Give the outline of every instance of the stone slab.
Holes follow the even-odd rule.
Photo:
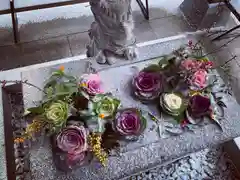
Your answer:
[[[226,102],[228,107],[225,112],[225,119],[221,121],[223,132],[214,124],[207,125],[198,129],[193,133],[187,132],[181,135],[163,139],[158,138],[155,132],[146,132],[141,142],[133,143],[125,146],[119,156],[113,156],[109,157],[107,168],[97,168],[94,163],[86,167],[80,168],[66,175],[56,171],[55,167],[52,162],[52,157],[50,148],[48,143],[40,145],[40,150],[36,147],[31,150],[32,172],[32,179],[45,180],[47,176],[48,179],[61,180],[95,180],[120,179],[150,168],[163,164],[193,152],[225,142],[234,138],[240,135],[240,124],[239,117],[240,107],[237,103],[234,97],[227,97]],[[94,67],[98,70],[100,75],[104,81],[107,89],[113,92],[116,96],[120,97],[125,106],[141,106],[141,108],[146,108],[128,96],[126,83],[128,78],[132,76],[133,70],[132,66],[143,67],[151,61],[149,59],[168,54],[182,45],[187,43],[188,37],[160,43],[151,43],[138,45],[139,54],[138,59],[131,61],[126,61],[120,60],[112,66],[102,65],[97,64],[94,59],[86,59],[72,62],[56,64],[56,65],[26,71],[22,73],[22,79],[30,82],[42,88],[44,83],[49,76],[52,70],[64,65],[67,72],[78,77],[85,72],[85,67],[88,61],[91,61]],[[33,100],[37,101],[41,99],[41,93],[34,88],[23,86],[25,108],[33,105]]]

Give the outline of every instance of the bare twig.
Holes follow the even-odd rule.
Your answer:
[[[0,83],[1,83],[3,87],[7,85],[6,84],[10,83],[21,84],[21,83],[25,84],[29,86],[31,86],[37,89],[45,94],[47,94],[44,90],[38,87],[31,83],[30,83],[26,80],[27,81],[17,80],[4,80],[0,81]]]
[[[235,55],[230,59],[228,60],[223,64],[219,66],[220,68],[225,66],[226,65],[230,62],[236,59],[237,56]]]
[[[216,49],[202,56],[204,57],[218,52],[222,49],[221,48],[225,47],[237,38],[240,37],[240,35],[239,35],[235,37],[225,43]]]
[[[216,22],[213,22],[211,26],[204,30],[208,33],[210,34],[206,37],[209,37],[216,33],[217,32],[214,32],[210,33],[211,29],[216,25]],[[217,8],[216,16],[220,16],[221,12],[223,11],[223,7],[221,2],[219,2]],[[193,47],[193,49],[197,47],[196,46],[202,43],[202,39],[200,39]]]

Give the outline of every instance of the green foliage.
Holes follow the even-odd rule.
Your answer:
[[[172,56],[164,56],[163,59],[160,60],[158,64],[159,64],[159,66],[162,70],[167,69],[171,66],[175,64],[175,61],[176,57],[171,55]]]
[[[143,69],[144,72],[157,72],[161,71],[161,70],[160,66],[156,64],[153,64]]]
[[[41,121],[43,118],[46,124],[44,128],[48,130],[48,133],[54,133],[60,131],[63,126],[65,126],[65,123],[68,117],[69,110],[69,106],[71,106],[72,105],[71,98],[74,93],[78,93],[78,82],[76,78],[72,76],[67,75],[61,70],[56,70],[58,71],[54,71],[46,83],[43,90],[46,94],[44,94],[43,100],[39,106],[30,108],[26,111],[26,115],[30,114],[35,116],[42,117]]]
[[[87,110],[83,110],[79,111],[81,115],[90,117],[95,116],[103,115],[104,117],[102,118],[110,118],[114,116],[119,107],[121,103],[121,101],[115,98],[108,94],[98,94],[90,100],[89,99],[88,108]]]
[[[66,75],[63,71],[59,70],[54,72],[53,72],[51,76],[44,87],[44,91],[47,93],[45,97],[44,97],[46,102],[47,101],[55,99],[55,100],[58,99],[63,100],[67,97],[71,96],[74,93],[78,92],[78,83],[76,78],[72,76]]]
[[[186,107],[185,110],[182,111],[180,115],[176,116],[173,116],[174,120],[175,120],[179,123],[181,123],[181,121],[185,119],[185,113]]]
[[[141,121],[141,129],[144,130],[146,129],[147,125],[147,121],[145,117],[144,118],[143,114],[141,110],[139,110],[139,114]]]
[[[29,113],[33,114],[31,115],[36,115],[43,114],[44,113],[44,109],[42,105],[41,105],[37,107],[28,108],[30,109],[26,110],[30,112]]]

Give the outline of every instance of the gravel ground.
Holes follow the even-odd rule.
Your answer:
[[[156,168],[141,174],[129,178],[129,180],[240,180],[240,177],[236,169],[229,158],[227,154],[223,151],[222,147],[218,147],[211,149],[206,149],[196,153],[194,153],[189,156],[162,167]]]

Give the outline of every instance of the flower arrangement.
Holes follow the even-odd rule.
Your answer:
[[[42,102],[36,107],[29,108],[26,112],[26,116],[32,116],[32,120],[27,127],[24,136],[16,141],[23,141],[28,138],[32,138],[38,135],[42,132],[51,136],[55,154],[58,155],[58,162],[63,162],[65,167],[70,169],[76,165],[81,166],[97,159],[104,167],[107,163],[107,159],[112,149],[118,149],[120,141],[130,141],[137,140],[147,127],[147,119],[143,110],[132,107],[122,107],[119,99],[115,97],[109,92],[104,92],[103,85],[99,74],[95,73],[84,74],[80,77],[74,77],[65,73],[63,67],[61,67],[52,73],[42,90],[43,94]],[[184,51],[180,50],[170,55],[165,57],[158,62],[142,69],[136,75],[132,77],[131,86],[133,97],[143,103],[152,103],[159,107],[159,112],[167,114],[175,119],[181,129],[198,124],[203,121],[204,117],[208,117],[219,125],[219,120],[224,117],[216,113],[214,107],[218,106],[222,108],[226,106],[221,98],[217,97],[212,90],[215,81],[212,82],[210,77],[215,65],[204,56],[197,57],[191,50],[186,52],[186,47]],[[158,118],[152,112],[148,112],[149,117],[159,123]]]
[[[136,138],[142,134],[146,126],[146,120],[142,115],[140,110],[130,108],[124,110],[120,110],[121,102],[110,93],[103,90],[101,78],[97,73],[84,74],[79,78],[74,77],[66,74],[63,67],[58,70],[54,71],[46,83],[42,91],[44,95],[41,103],[36,107],[29,108],[26,112],[26,116],[32,116],[33,121],[28,123],[24,136],[20,139],[16,139],[16,141],[23,141],[28,138],[34,138],[39,135],[38,130],[48,134],[52,137],[53,149],[54,154],[58,156],[56,165],[62,170],[71,169],[76,166],[81,166],[95,159],[105,166],[107,162],[107,158],[112,148],[116,146],[117,141],[124,140],[124,137],[129,136],[133,136]],[[102,137],[110,133],[112,134],[110,140]],[[111,123],[111,130],[105,128],[105,126],[109,126]],[[112,138],[114,133],[116,138]],[[113,140],[115,142],[111,144]]]
[[[204,53],[196,53],[193,45],[188,45],[187,47],[181,48],[171,54],[164,57],[157,63],[152,64],[139,71],[137,75],[133,79],[133,83],[132,87],[135,97],[142,102],[150,101],[154,104],[159,105],[159,111],[164,113],[173,117],[179,125],[177,128],[191,127],[200,123],[205,119],[208,118],[221,127],[219,121],[223,118],[223,114],[219,115],[216,106],[223,110],[226,106],[221,97],[216,96],[217,92],[212,92],[212,87],[216,85],[217,78],[213,76],[214,64],[206,56],[202,55]],[[154,120],[158,119],[154,115]],[[157,99],[157,101],[152,101],[153,99]]]

